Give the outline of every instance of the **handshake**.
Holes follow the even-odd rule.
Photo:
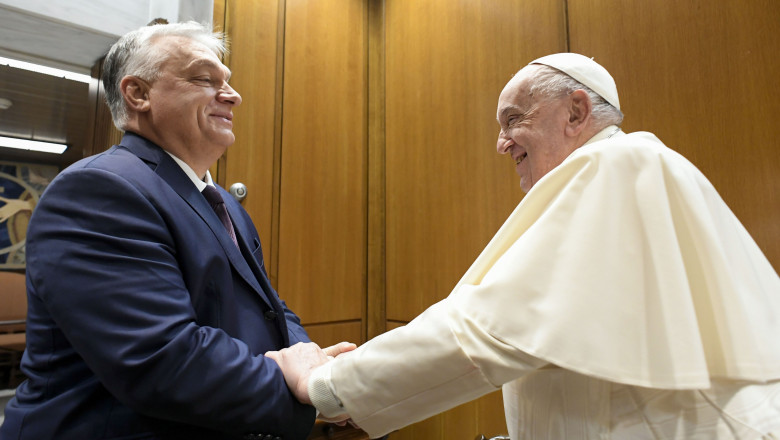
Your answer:
[[[318,367],[338,357],[343,356],[357,348],[356,344],[347,342],[341,342],[332,346],[322,349],[317,344],[311,343],[298,343],[291,347],[276,351],[268,351],[265,356],[276,361],[283,373],[288,387],[298,400],[303,404],[313,405],[309,392],[309,380],[312,372]],[[324,418],[320,416],[323,420],[343,425],[348,421],[349,415],[344,413],[335,417]]]

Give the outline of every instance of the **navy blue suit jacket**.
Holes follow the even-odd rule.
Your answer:
[[[4,439],[98,439],[240,438],[246,433],[260,433],[284,439],[304,439],[312,428],[315,410],[298,402],[287,388],[280,368],[263,353],[309,340],[299,321],[274,291],[265,272],[258,234],[248,214],[224,189],[219,188],[235,227],[241,250],[237,249],[212,208],[180,167],[162,149],[136,134],[127,133],[119,146],[80,161],[61,172],[44,193],[31,218],[27,239],[27,276],[29,305],[26,352],[21,365],[28,378],[8,405],[0,436]]]

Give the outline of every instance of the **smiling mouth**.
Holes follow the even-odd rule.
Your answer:
[[[523,154],[519,156],[516,160],[516,165],[518,165],[527,157],[527,153],[523,153]]]
[[[232,114],[211,114],[211,116],[215,117],[220,118],[227,121],[232,121],[233,117],[232,118]]]

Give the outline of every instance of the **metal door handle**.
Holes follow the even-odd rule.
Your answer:
[[[238,182],[231,185],[229,189],[230,194],[239,202],[243,201],[247,195],[247,187],[242,183]]]

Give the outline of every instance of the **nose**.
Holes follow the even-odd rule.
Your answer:
[[[499,134],[497,142],[497,152],[500,154],[506,154],[509,150],[509,149],[514,143],[511,138],[507,136],[503,130]]]
[[[226,82],[223,88],[219,92],[217,98],[219,102],[229,103],[234,106],[240,105],[242,101],[241,95],[228,84]]]

